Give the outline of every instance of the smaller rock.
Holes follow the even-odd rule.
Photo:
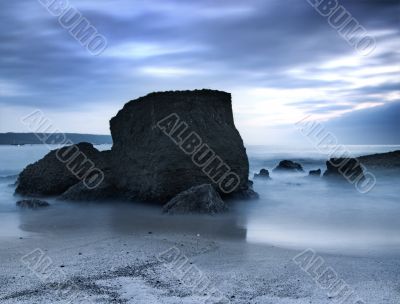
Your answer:
[[[302,168],[301,164],[288,160],[284,160],[279,163],[279,165],[272,171],[276,171],[299,172],[304,172],[303,168]]]
[[[247,184],[247,188],[243,189],[232,194],[228,197],[224,197],[224,198],[226,201],[245,200],[255,200],[259,199],[259,194],[253,190],[253,181],[249,180],[248,180]]]
[[[266,169],[261,169],[259,173],[254,174],[254,179],[263,179],[267,180],[271,179],[270,176],[269,171]]]
[[[310,170],[309,172],[309,176],[318,177],[322,176],[321,175],[321,169],[317,169],[319,170]]]
[[[34,209],[46,207],[50,206],[50,204],[48,202],[36,199],[26,199],[24,200],[19,201],[15,204],[19,207],[24,208]]]
[[[227,206],[215,189],[209,184],[202,184],[204,185],[196,186],[192,187],[187,190],[182,192],[177,195],[166,204],[163,208],[163,213],[176,214],[188,214],[193,213],[208,214],[212,214],[224,212],[228,210]]]
[[[353,158],[332,158],[326,162],[327,170],[324,172],[323,177],[332,179],[341,180],[346,180],[352,183],[356,182],[358,180],[364,179],[364,172],[361,163],[357,159]]]

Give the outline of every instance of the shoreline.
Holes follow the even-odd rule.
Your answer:
[[[233,303],[321,303],[327,303],[328,297],[324,291],[318,288],[310,277],[293,262],[293,258],[301,252],[272,246],[251,244],[235,239],[212,238],[192,233],[155,232],[137,231],[124,234],[106,231],[93,231],[85,232],[79,229],[73,232],[62,233],[63,228],[56,233],[48,233],[44,236],[36,236],[4,242],[0,256],[2,273],[0,290],[2,303],[52,303],[55,299],[62,300],[54,290],[54,283],[60,281],[78,289],[73,302],[78,303],[86,298],[104,303],[143,303],[148,300],[157,303],[204,303],[207,295],[197,294],[189,289],[168,269],[158,259],[159,254],[171,248],[176,248],[207,276],[212,284]],[[357,257],[340,255],[319,254],[330,266],[368,303],[395,304],[400,298],[400,293],[397,285],[399,274],[396,268],[400,258]],[[21,257],[39,247],[52,262],[48,270],[61,271],[66,274],[60,279],[59,275],[42,281],[21,262]],[[61,240],[59,232],[64,236]]]
[[[158,259],[161,253],[177,247],[180,255],[188,259],[187,267],[194,265],[209,280],[210,284],[228,298],[231,303],[245,303],[304,304],[309,303],[324,304],[330,301],[326,290],[320,289],[311,276],[301,269],[293,260],[303,250],[283,248],[266,244],[249,243],[239,221],[229,216],[176,216],[154,215],[152,208],[139,212],[133,208],[130,213],[125,210],[111,214],[113,206],[96,207],[94,203],[88,207],[66,206],[60,209],[20,212],[21,228],[28,234],[22,237],[1,238],[2,248],[0,252],[0,301],[5,304],[24,303],[61,303],[63,299],[59,292],[62,285],[65,296],[73,297],[72,303],[87,303],[88,299],[96,303],[206,303],[211,295],[194,291]],[[367,303],[395,304],[400,300],[399,273],[400,254],[363,256],[348,254],[333,254],[317,252],[327,267],[332,267],[338,275]],[[48,258],[52,262],[46,267],[28,267],[37,263],[37,253],[26,260],[31,264],[26,264],[23,257],[39,248],[41,262]],[[70,215],[75,210],[75,219]]]

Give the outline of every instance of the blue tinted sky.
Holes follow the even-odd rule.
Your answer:
[[[400,1],[339,1],[376,39],[376,49],[368,56],[362,56],[351,47],[306,0],[277,0],[223,1],[153,0],[149,1],[115,0],[91,0],[69,1],[70,5],[77,8],[108,39],[108,47],[100,56],[93,56],[75,40],[37,0],[0,1],[0,131],[30,131],[19,121],[21,117],[36,109],[40,109],[53,120],[58,128],[66,132],[108,134],[109,130],[108,120],[128,101],[153,91],[204,88],[224,90],[232,93],[236,124],[246,142],[251,144],[290,143],[298,137],[291,125],[308,115],[323,121],[335,132],[346,134],[346,142],[363,143],[399,143],[400,61]],[[382,124],[373,132],[366,132],[374,124]],[[386,121],[386,113],[395,117]]]

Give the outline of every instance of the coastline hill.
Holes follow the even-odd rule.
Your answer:
[[[14,145],[37,144],[58,144],[62,143],[65,138],[69,139],[72,143],[76,144],[82,142],[87,142],[91,143],[95,145],[102,144],[112,144],[112,139],[110,135],[97,135],[89,134],[67,133],[63,134],[59,133],[46,134],[48,133],[14,133],[10,132],[8,133],[0,133],[0,145]],[[47,138],[45,142],[41,141],[40,138]]]

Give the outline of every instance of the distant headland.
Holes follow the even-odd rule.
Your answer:
[[[62,143],[64,137],[59,133],[55,133],[47,134],[43,133],[39,134],[31,133],[15,133],[9,132],[7,133],[0,133],[0,145],[14,145],[37,144],[58,144]],[[102,144],[112,144],[112,139],[110,135],[96,135],[90,134],[68,133],[62,134],[67,137],[71,142],[75,144],[81,142],[87,142],[91,143],[95,145]],[[40,139],[46,138],[47,139],[44,141]]]

